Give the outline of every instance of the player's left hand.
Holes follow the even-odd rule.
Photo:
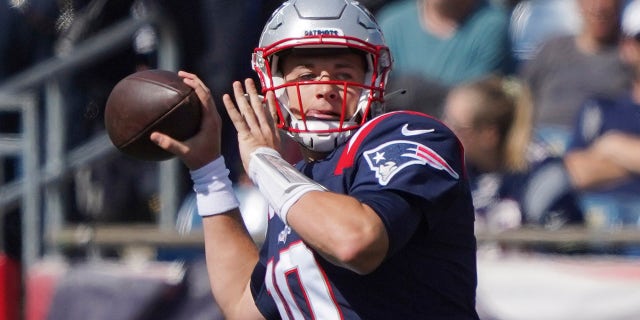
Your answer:
[[[268,109],[264,107],[262,97],[259,95],[254,82],[252,79],[246,79],[244,85],[246,92],[241,82],[237,81],[233,83],[235,103],[229,94],[223,95],[223,102],[230,117],[238,133],[238,137],[239,149],[245,171],[248,172],[250,156],[253,151],[260,147],[268,147],[279,151],[280,145],[280,138],[275,120],[277,116],[277,106],[273,92],[268,92],[266,96],[267,100]]]

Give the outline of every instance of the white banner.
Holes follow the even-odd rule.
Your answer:
[[[629,258],[609,256],[572,256],[517,253],[505,253],[499,250],[482,249],[478,250],[478,275],[477,308],[482,319],[519,320],[625,320],[640,319],[640,258]]]

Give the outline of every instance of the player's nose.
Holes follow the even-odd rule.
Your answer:
[[[320,83],[315,86],[315,92],[316,98],[321,99],[323,98],[327,100],[334,100],[338,98],[338,95],[336,85],[327,83]],[[318,77],[316,81],[330,81],[331,78],[329,73],[323,71]]]

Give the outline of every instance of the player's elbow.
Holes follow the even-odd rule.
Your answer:
[[[385,235],[369,235],[355,238],[350,241],[343,242],[335,252],[335,256],[339,264],[354,272],[362,275],[371,273],[376,270],[383,261],[386,256],[388,245],[388,241]]]

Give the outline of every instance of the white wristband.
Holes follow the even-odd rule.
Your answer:
[[[304,175],[297,170],[290,164],[286,162],[276,150],[266,147],[262,147],[257,149],[251,154],[249,166],[249,176],[254,183],[258,188],[283,222],[287,224],[287,215],[290,208],[294,204],[305,194],[310,191],[327,191],[324,187]]]
[[[203,217],[220,214],[226,212],[239,206],[239,202],[232,187],[232,183],[228,177],[229,171],[225,164],[224,159],[221,155],[220,157],[199,169],[190,171],[191,178],[194,184],[193,188],[196,193],[196,202],[199,215]]]

